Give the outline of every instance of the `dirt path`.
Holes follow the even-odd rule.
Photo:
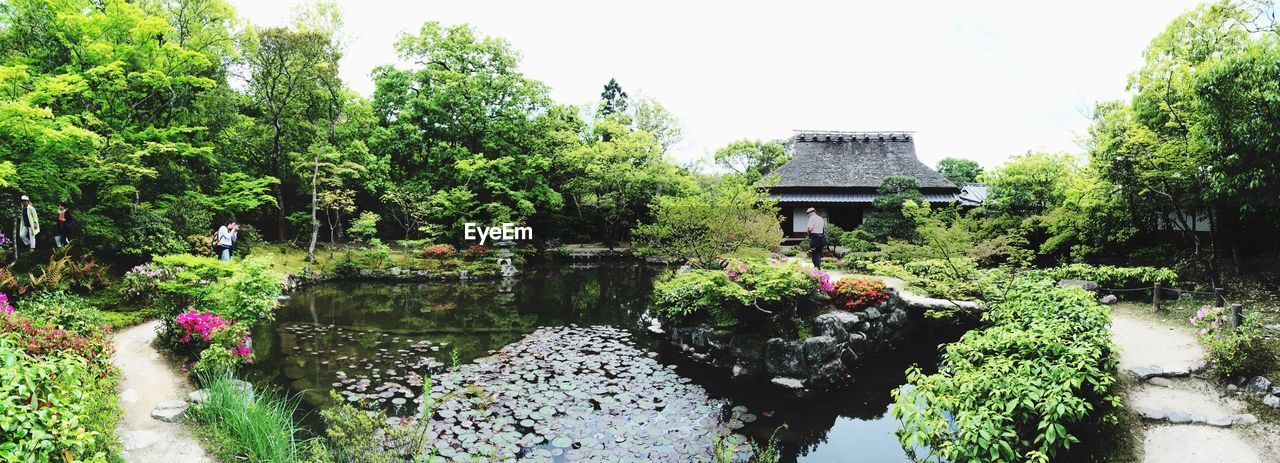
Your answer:
[[[1112,313],[1112,337],[1120,349],[1119,369],[1139,379],[1138,385],[1129,391],[1126,398],[1127,405],[1144,418],[1143,461],[1153,463],[1211,463],[1224,462],[1247,463],[1275,462],[1280,456],[1258,450],[1254,433],[1247,430],[1257,420],[1246,412],[1244,403],[1228,395],[1216,385],[1196,375],[1204,366],[1202,350],[1190,328],[1172,327],[1117,307]]]
[[[185,380],[176,374],[172,366],[152,346],[159,324],[157,320],[119,331],[114,338],[116,351],[112,361],[121,370],[120,404],[124,411],[123,418],[117,429],[123,444],[123,459],[130,463],[172,463],[181,462],[204,463],[213,461],[182,424],[164,422],[151,417],[151,413],[160,402],[185,399],[189,389]]]

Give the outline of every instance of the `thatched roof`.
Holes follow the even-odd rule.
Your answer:
[[[959,190],[956,185],[917,159],[914,146],[913,134],[909,132],[827,132],[799,131],[795,136],[794,154],[792,159],[775,171],[781,178],[774,188],[845,188],[849,187],[868,188],[877,188],[887,176],[903,176],[917,178],[921,188],[940,188]]]

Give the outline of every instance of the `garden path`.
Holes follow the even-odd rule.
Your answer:
[[[159,321],[152,321],[122,330],[114,336],[116,351],[112,360],[122,373],[119,402],[124,412],[117,429],[123,444],[122,458],[129,463],[171,463],[175,462],[208,463],[213,461],[182,424],[164,422],[151,417],[151,413],[160,402],[185,399],[188,390],[187,383],[152,345],[159,327]]]
[[[1252,434],[1244,430],[1254,418],[1246,414],[1244,402],[1225,394],[1218,386],[1195,374],[1204,369],[1202,350],[1190,328],[1165,325],[1131,312],[1127,309],[1116,308],[1112,312],[1112,337],[1120,350],[1119,369],[1140,380],[1127,394],[1126,403],[1149,424],[1144,430],[1143,446],[1144,462],[1177,463],[1205,463],[1228,462],[1247,463],[1275,461],[1276,455],[1259,451],[1257,441]]]

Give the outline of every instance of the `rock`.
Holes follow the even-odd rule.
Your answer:
[[[971,301],[955,301],[944,299],[930,298],[917,295],[904,291],[900,293],[900,302],[904,305],[922,311],[959,308],[969,311],[981,311],[983,307],[979,303]]]
[[[818,382],[829,383],[833,383],[847,373],[847,369],[843,365],[840,360],[836,359],[825,363],[813,369],[811,379]]]
[[[1181,365],[1179,366],[1175,366],[1163,369],[1161,376],[1170,377],[1184,377],[1189,376],[1196,367],[1195,365]]]
[[[1144,380],[1161,375],[1163,371],[1161,367],[1157,365],[1145,365],[1141,366],[1130,367],[1126,370],[1130,375],[1139,380]]]
[[[1163,411],[1147,407],[1136,407],[1135,412],[1142,418],[1148,420],[1162,420],[1166,418],[1166,415]]]
[[[1271,381],[1265,377],[1261,376],[1257,376],[1249,380],[1246,387],[1251,391],[1258,394],[1270,394]]]
[[[1226,387],[1227,392],[1231,393],[1235,393],[1239,391],[1239,387],[1237,385],[1233,384],[1228,384]]]
[[[1280,408],[1280,397],[1272,395],[1267,395],[1263,400],[1264,404],[1273,408]]]
[[[167,400],[159,403],[151,413],[152,418],[169,423],[175,423],[179,421],[189,406],[186,401],[178,400]]]
[[[898,309],[891,312],[885,322],[889,326],[895,328],[901,328],[905,326],[909,320],[906,312],[900,309]]]
[[[1104,296],[1099,299],[1099,303],[1106,305],[1108,305],[1116,303],[1118,299],[1115,295],[1109,294]]]
[[[1243,376],[1237,376],[1237,377],[1232,378],[1231,383],[1237,386],[1243,387],[1247,381],[1247,378]]]
[[[802,380],[786,377],[776,377],[771,379],[771,383],[788,389],[796,390],[800,390],[804,388],[804,384]]]
[[[870,307],[865,310],[865,315],[868,320],[875,320],[879,319],[882,315],[878,309],[874,307]]]
[[[859,354],[866,352],[870,348],[870,343],[865,334],[856,332],[854,333],[850,333],[846,345],[852,352]]]
[[[1233,425],[1240,426],[1256,424],[1258,422],[1258,418],[1252,414],[1241,414],[1232,416],[1232,421]]]
[[[390,273],[394,276],[400,276],[402,269],[397,266],[394,266],[389,269]]]
[[[1173,384],[1171,380],[1163,377],[1153,377],[1148,380],[1148,383],[1152,385],[1157,386],[1168,388],[1172,388]]]
[[[817,336],[808,338],[803,341],[803,349],[806,365],[821,365],[837,357],[840,350],[840,346],[835,339],[829,336]]]
[[[767,372],[774,375],[796,377],[808,377],[804,363],[802,347],[800,341],[787,341],[780,338],[772,338],[766,342],[764,354],[764,361]]]
[[[1233,417],[1229,416],[1222,416],[1208,419],[1206,423],[1211,426],[1223,428],[1229,427],[1233,425]]]
[[[1280,385],[1273,385],[1270,389],[1270,393],[1273,395],[1280,395]]]
[[[192,404],[199,404],[205,402],[208,398],[209,393],[205,390],[201,389],[192,392],[188,394],[188,402]]]
[[[1182,411],[1173,411],[1168,414],[1167,419],[1170,423],[1179,424],[1186,423],[1190,423],[1195,421],[1194,416],[1190,413]]]
[[[752,366],[741,362],[736,362],[733,366],[731,370],[732,377],[737,378],[754,376],[758,374],[758,370]]]
[[[760,370],[763,366],[764,350],[765,344],[757,335],[740,335],[730,339],[730,352],[732,357],[738,362],[754,370]]]
[[[848,338],[848,332],[845,328],[841,315],[847,313],[838,311],[820,315],[813,320],[814,332],[820,336],[829,336],[837,340],[837,342],[845,342]]]
[[[1063,287],[1075,286],[1091,292],[1095,292],[1099,289],[1099,285],[1095,282],[1086,280],[1066,279],[1058,281],[1058,286]]]

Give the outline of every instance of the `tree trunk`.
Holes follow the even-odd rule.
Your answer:
[[[311,265],[315,262],[315,249],[319,228],[319,223],[317,215],[317,189],[319,162],[319,151],[315,150],[313,157],[313,175],[311,183],[311,233],[307,260],[309,274],[311,269]]]

